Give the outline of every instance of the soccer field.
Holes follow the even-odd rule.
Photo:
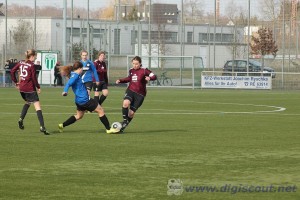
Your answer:
[[[46,127],[52,133],[48,137],[39,132],[39,123],[32,105],[24,121],[25,129],[19,130],[17,123],[23,102],[18,91],[13,88],[0,88],[0,199],[136,199],[140,200],[145,199],[159,200],[164,199],[198,199],[279,200],[300,199],[300,144],[299,127],[300,111],[300,91],[215,90],[167,89],[148,88],[148,94],[142,106],[124,134],[106,134],[103,126],[95,113],[86,114],[82,120],[64,129],[64,133],[58,133],[57,125],[75,113],[74,97],[70,89],[68,97],[61,97],[62,88],[43,88],[40,97]],[[125,87],[110,87],[109,96],[103,105],[110,122],[121,121],[121,108]]]

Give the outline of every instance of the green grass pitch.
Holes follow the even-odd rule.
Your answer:
[[[19,92],[13,88],[0,88],[0,199],[110,199],[149,199],[153,200],[170,199],[198,199],[279,200],[300,199],[300,133],[300,91],[219,90],[148,88],[148,94],[142,106],[124,134],[108,135],[95,113],[86,114],[82,120],[64,129],[64,133],[58,133],[57,125],[76,112],[73,96],[71,89],[67,97],[61,97],[62,88],[43,88],[40,97],[46,127],[52,134],[48,137],[39,132],[38,119],[32,106],[24,122],[25,130],[19,130],[17,122],[23,103]],[[103,105],[110,122],[121,121],[121,108],[125,87],[110,87],[109,96]],[[180,182],[179,186],[166,187],[170,178]],[[202,187],[213,187],[214,191],[200,191]],[[273,191],[266,190],[272,186]]]

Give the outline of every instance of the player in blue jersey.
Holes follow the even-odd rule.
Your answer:
[[[96,81],[96,83],[97,87],[99,84],[99,79],[96,68],[91,60],[88,59],[88,53],[86,50],[82,50],[80,53],[81,59],[80,61],[83,65],[83,69],[82,78],[84,85],[85,85],[89,95],[90,95],[90,92],[93,87],[93,75]]]
[[[76,61],[73,65],[74,66],[65,66],[60,69],[64,72],[60,73],[63,74],[69,77],[70,77],[64,88],[64,90],[62,94],[63,96],[67,96],[69,88],[72,87],[72,89],[75,95],[75,103],[77,107],[77,111],[75,115],[71,116],[71,117],[61,124],[58,125],[59,129],[59,132],[63,132],[63,128],[70,125],[83,118],[85,111],[96,112],[97,112],[100,120],[105,127],[107,133],[115,133],[119,132],[119,130],[111,128],[109,122],[109,121],[106,116],[103,109],[98,103],[96,100],[90,98],[83,82],[81,74],[83,73],[83,65],[80,61]]]

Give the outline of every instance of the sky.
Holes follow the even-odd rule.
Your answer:
[[[225,15],[226,13],[226,9],[231,2],[233,1],[237,6],[241,6],[244,10],[248,10],[248,0],[220,0],[220,9],[221,15]],[[62,7],[63,5],[63,0],[36,0],[38,6],[53,5],[57,7]],[[89,0],[90,5],[90,9],[102,7],[105,7],[112,0]],[[198,0],[204,7],[205,13],[212,12],[214,11],[214,0]],[[259,1],[261,0],[251,0],[250,7],[251,15],[259,15]],[[164,3],[177,4],[179,10],[181,9],[181,5],[182,1],[184,2],[185,0],[151,0],[152,3]],[[8,4],[17,3],[15,4],[26,5],[34,5],[34,0],[7,0]],[[86,7],[87,9],[87,4],[88,0],[73,0],[74,4],[74,6],[81,7]],[[0,3],[4,3],[5,5],[5,0],[0,0]],[[70,5],[71,0],[67,0],[68,4],[69,7]],[[137,3],[140,0],[136,0]]]

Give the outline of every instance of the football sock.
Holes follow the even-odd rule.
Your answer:
[[[103,117],[99,117],[100,120],[107,130],[111,129],[110,128],[109,121],[107,117],[106,116],[106,115],[101,116]]]
[[[30,104],[24,104],[24,105],[21,112],[20,118],[23,120],[25,117],[30,106]]]
[[[63,127],[65,127],[70,125],[76,122],[76,119],[74,115],[73,115],[63,123]]]
[[[106,98],[107,97],[102,94],[99,99],[99,104],[101,105],[105,100]]]
[[[40,126],[44,127],[44,121],[43,117],[42,110],[37,110],[39,111],[36,111],[38,119],[40,123]]]
[[[128,108],[126,108],[122,107],[122,111],[123,121],[126,122],[127,122],[128,118]]]
[[[133,118],[128,117],[127,119],[128,121],[128,125],[132,120]]]

